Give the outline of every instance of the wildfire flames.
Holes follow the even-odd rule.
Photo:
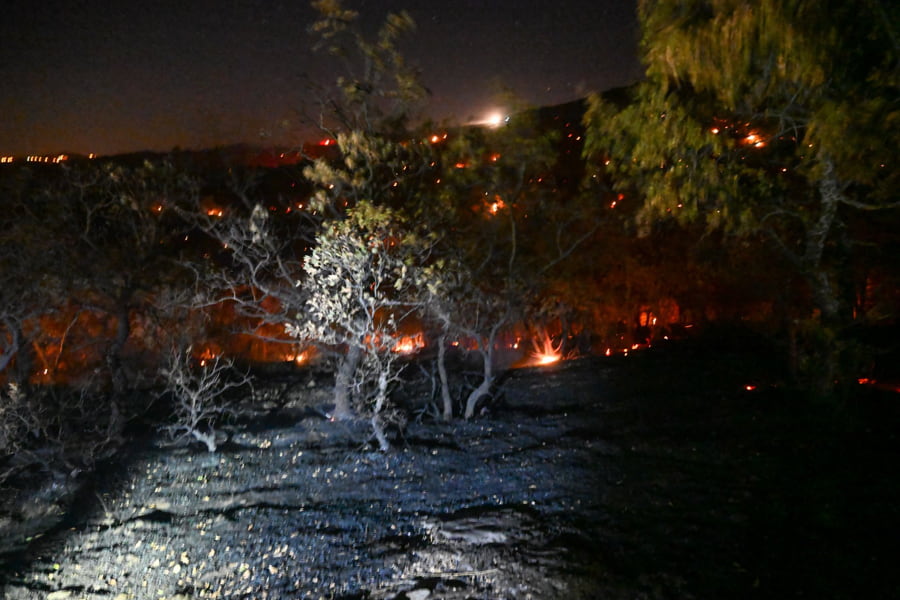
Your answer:
[[[563,359],[561,351],[562,342],[555,345],[548,333],[545,331],[540,334],[539,338],[533,340],[533,344],[535,351],[531,355],[535,365],[547,365],[555,363]]]
[[[412,354],[425,347],[425,341],[423,333],[420,332],[413,335],[403,336],[399,338],[393,348],[393,352],[401,354]]]
[[[298,351],[296,354],[290,353],[285,356],[285,362],[293,362],[297,365],[303,365],[309,362],[311,357],[312,349],[307,349],[302,351]]]

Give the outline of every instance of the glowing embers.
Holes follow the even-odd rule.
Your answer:
[[[759,148],[765,147],[766,141],[761,137],[759,133],[754,131],[750,131],[747,135],[742,138],[741,141],[744,145],[747,145]]]
[[[492,215],[496,215],[501,211],[506,208],[506,204],[503,200],[499,195],[494,195],[493,202],[489,203],[487,208],[489,213]]]
[[[391,336],[385,332],[380,332],[373,335],[367,335],[365,339],[366,346],[372,351],[383,351],[387,350],[393,353],[403,355],[411,355],[416,353],[427,346],[424,333],[420,332],[405,335],[399,334],[395,336]]]
[[[193,358],[200,367],[205,367],[213,361],[216,361],[221,354],[221,349],[214,345],[205,346],[199,353],[194,354]]]
[[[884,391],[900,393],[900,382],[896,381],[882,381],[867,377],[857,378],[857,384]]]
[[[299,348],[294,351],[289,353],[284,356],[284,362],[294,363],[298,366],[309,364],[315,353],[315,349],[311,348],[299,349]]]

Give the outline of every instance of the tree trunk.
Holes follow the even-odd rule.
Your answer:
[[[390,444],[386,436],[380,417],[381,412],[387,401],[387,373],[383,370],[379,375],[377,396],[371,420],[374,434],[379,443],[379,447],[382,452],[387,452],[390,448]]]
[[[484,397],[489,395],[493,384],[492,363],[493,338],[488,343],[488,347],[482,349],[483,367],[483,380],[479,386],[471,392],[467,399],[464,417],[467,420],[473,417],[477,403]]]
[[[452,401],[449,386],[448,378],[445,361],[446,353],[446,347],[447,335],[443,334],[440,338],[438,352],[437,365],[441,386],[441,395],[443,408],[442,417],[444,421],[450,421],[452,418]]]
[[[12,381],[21,386],[28,386],[34,367],[35,351],[30,339],[26,339],[20,323],[15,325],[15,331],[14,336],[18,338],[17,347],[11,358],[14,358],[15,362],[12,374]]]
[[[209,453],[215,453],[217,449],[216,434],[215,430],[211,429],[209,433],[204,433],[196,429],[192,429],[190,432],[193,437],[205,445]]]
[[[9,321],[2,323],[7,330],[8,340],[0,355],[0,373],[4,372],[9,364],[19,351],[19,340],[21,339],[18,325]]]
[[[353,417],[353,412],[351,406],[351,383],[358,366],[362,353],[362,349],[357,346],[350,346],[347,351],[346,355],[342,357],[336,375],[335,381],[334,398],[335,406],[331,417],[336,420],[345,420]]]
[[[122,359],[125,345],[131,333],[130,320],[130,311],[127,302],[128,294],[123,293],[116,308],[115,316],[116,322],[116,333],[113,342],[108,351],[106,359],[110,374],[113,391],[117,394],[123,393],[127,388],[127,382],[122,363]]]
[[[827,242],[832,233],[843,194],[831,158],[826,156],[822,158],[823,174],[818,183],[821,207],[819,217],[807,231],[804,261],[806,268],[806,279],[810,287],[812,298],[820,313],[820,326],[822,330],[820,336],[820,367],[813,385],[819,395],[831,395],[835,386],[835,380],[841,378],[840,352],[837,341],[837,336],[842,326],[840,300],[822,260]]]

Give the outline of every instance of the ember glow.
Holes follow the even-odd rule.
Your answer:
[[[499,195],[495,195],[493,202],[489,204],[488,209],[490,213],[495,215],[506,207],[505,203]]]
[[[889,382],[880,381],[872,378],[864,377],[857,379],[858,384],[868,386],[885,391],[900,393],[900,383],[895,381]]]
[[[216,358],[220,353],[215,347],[208,346],[203,349],[200,353],[196,355],[196,358],[200,360],[212,360]]]
[[[746,145],[751,145],[758,148],[765,147],[766,143],[760,136],[757,132],[750,132],[747,136],[743,138],[743,143]]]
[[[301,351],[297,351],[296,354],[288,354],[285,358],[285,362],[292,362],[299,366],[306,364],[310,361],[312,350],[310,349]]]

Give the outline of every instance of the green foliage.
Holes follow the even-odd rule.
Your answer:
[[[311,201],[311,209],[328,218],[340,218],[345,209],[363,201],[387,205],[397,208],[411,205],[421,192],[425,175],[430,173],[433,160],[430,148],[422,144],[412,144],[394,140],[375,133],[367,133],[357,129],[336,134],[337,147],[341,156],[340,161],[329,161],[321,157],[304,169],[304,176],[318,187]]]
[[[336,387],[336,413],[346,413],[351,405],[356,415],[370,418],[382,449],[389,447],[380,421],[391,411],[388,404],[390,388],[398,376],[397,347],[401,322],[415,309],[414,272],[419,267],[417,254],[424,249],[419,239],[406,233],[402,217],[390,208],[361,202],[348,210],[346,218],[328,222],[318,236],[317,245],[304,264],[306,300],[294,322],[287,325],[286,332],[299,338],[347,350],[340,362]]]
[[[853,209],[871,210],[896,208],[896,169],[889,168],[900,139],[900,90],[897,18],[877,0],[856,4],[802,0],[748,2],[741,0],[645,0],[639,4],[647,79],[633,88],[631,103],[621,109],[599,96],[592,97],[586,119],[588,130],[587,154],[595,164],[603,164],[621,191],[639,190],[644,199],[637,217],[644,234],[668,220],[700,224],[745,238],[763,233],[807,285],[808,293],[793,298],[810,300],[801,314],[817,313],[828,330],[847,317],[840,282],[851,279],[840,273],[854,247],[845,239],[848,216]],[[789,282],[765,282],[775,291]]]
[[[430,247],[430,236],[414,236],[401,210],[421,193],[423,178],[433,163],[428,145],[413,143],[408,123],[426,95],[415,70],[408,66],[396,44],[415,25],[408,13],[390,14],[374,39],[368,39],[354,26],[357,14],[336,1],[313,2],[321,17],[311,29],[320,39],[318,46],[342,61],[344,74],[337,78],[334,94],[322,98],[321,126],[335,139],[341,158],[330,161],[322,157],[304,170],[304,174],[317,188],[310,207],[322,216],[314,249],[304,262],[303,288],[307,298],[287,332],[345,352],[339,355],[335,387],[336,414],[348,417],[353,403],[356,414],[369,416],[382,449],[388,448],[382,421],[387,415],[389,389],[397,375],[395,346],[399,328],[416,303],[413,274]]]
[[[320,115],[320,123],[329,129],[332,121],[345,130],[390,135],[403,131],[408,121],[425,99],[426,92],[419,79],[417,71],[408,65],[397,45],[404,35],[415,30],[415,23],[407,11],[389,14],[373,40],[367,39],[356,26],[357,12],[343,8],[341,0],[317,0],[311,3],[321,16],[311,27],[311,32],[320,37],[316,47],[341,60],[344,73],[335,82],[336,96],[321,99],[326,112]]]
[[[590,98],[586,121],[589,130],[585,150],[591,158],[603,159],[605,170],[616,183],[616,189],[630,194],[636,186],[644,198],[644,206],[637,216],[642,233],[646,234],[657,219],[674,219],[684,221],[703,220],[713,227],[745,228],[746,215],[742,213],[738,199],[743,191],[753,184],[742,162],[737,142],[727,136],[713,133],[713,117],[698,99],[670,94],[648,85],[640,88],[634,102],[620,111],[597,94]],[[735,161],[722,160],[729,155],[735,155]]]
[[[310,292],[302,311],[297,316],[297,327],[292,330],[297,336],[317,340],[330,345],[352,344],[364,349],[379,348],[392,349],[392,335],[409,302],[401,293],[410,286],[408,259],[402,255],[415,246],[415,240],[402,234],[402,219],[390,209],[363,202],[348,211],[347,218],[328,223],[318,237],[316,246],[304,264],[305,284]]]

